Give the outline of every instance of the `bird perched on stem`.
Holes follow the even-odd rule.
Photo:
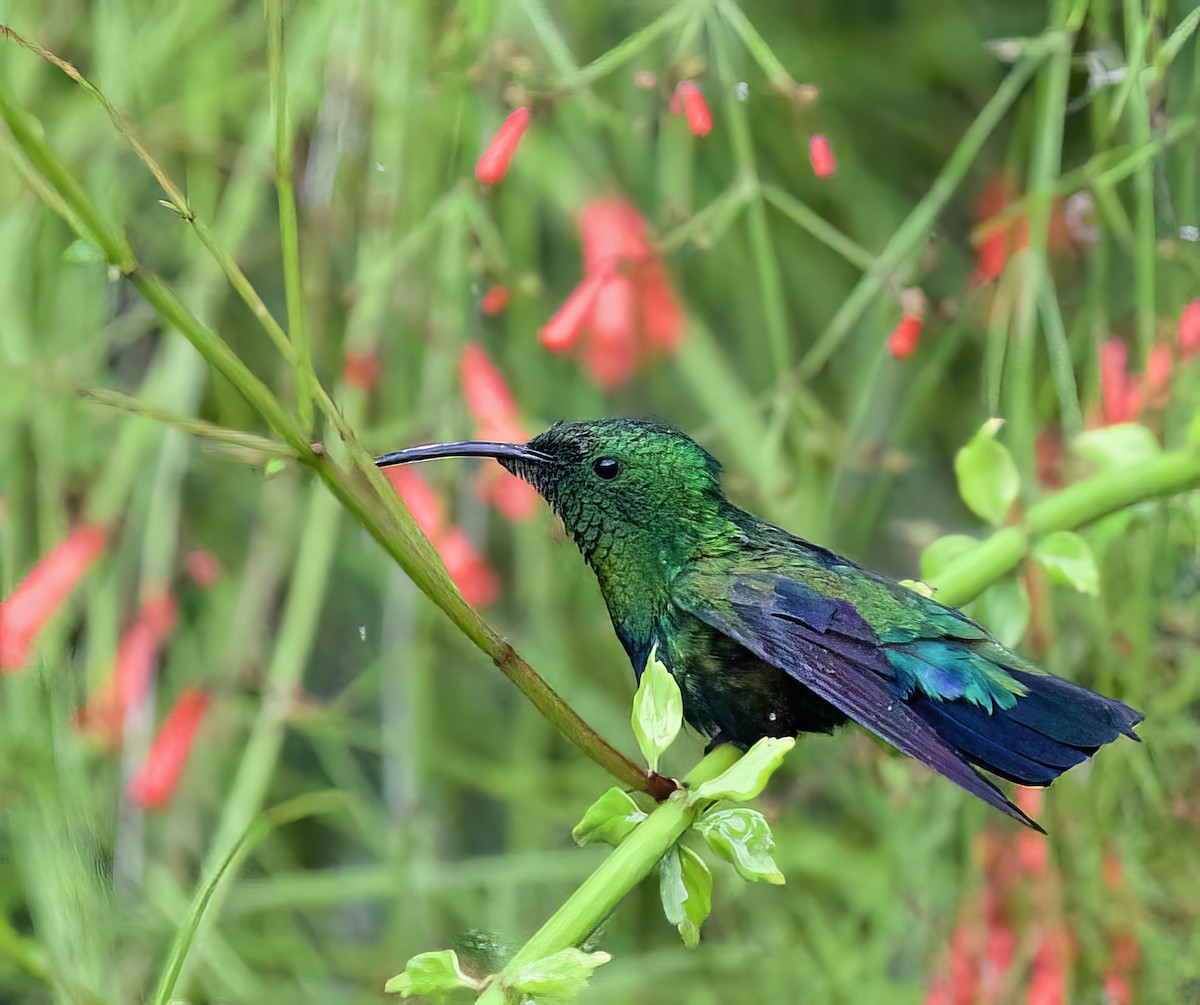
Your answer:
[[[1004,645],[964,614],[737,508],[721,492],[719,462],[693,440],[667,423],[626,419],[560,422],[526,444],[468,441],[412,447],[375,459],[380,466],[451,456],[489,456],[534,486],[556,511],[599,581],[616,632],[639,676],[653,646],[681,688],[686,721],[717,744],[725,741],[745,750],[762,737],[827,732],[850,719],[1031,828],[1041,828],[972,766],[1024,785],[1044,786],[1122,734],[1137,740],[1133,728],[1144,716],[1126,705],[1048,673]]]

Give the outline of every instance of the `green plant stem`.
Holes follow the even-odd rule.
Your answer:
[[[1157,497],[1200,488],[1200,449],[1192,448],[1169,453],[1125,468],[1104,472],[1055,493],[1030,508],[1022,524],[1001,529],[948,565],[932,584],[939,601],[955,607],[965,604],[1018,565],[1038,538],[1054,531],[1073,530],[1123,508]]]
[[[281,0],[265,0],[270,90],[275,119],[275,140],[276,182],[279,211],[279,225],[289,332],[294,350],[294,378],[300,427],[306,434],[313,429],[313,389],[315,381],[305,317],[300,260],[297,213],[292,180],[293,169],[292,136],[288,111],[286,64],[284,56],[284,26]]]
[[[725,743],[706,755],[684,779],[685,791],[676,792],[639,825],[579,887],[515,955],[500,975],[477,999],[483,1005],[501,1005],[505,1000],[504,978],[521,966],[582,943],[620,902],[654,867],[688,829],[704,807],[703,803],[688,804],[686,790],[718,776],[735,764],[742,754],[735,748]]]

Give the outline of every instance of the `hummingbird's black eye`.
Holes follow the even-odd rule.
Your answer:
[[[620,470],[620,463],[617,459],[609,457],[603,457],[593,462],[593,470],[601,479],[608,480],[614,479],[618,474]]]

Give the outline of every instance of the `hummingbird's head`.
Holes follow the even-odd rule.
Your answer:
[[[470,442],[409,448],[376,460],[380,465],[445,456],[489,456],[532,485],[555,510],[584,555],[598,572],[613,559],[636,552],[659,567],[682,564],[699,539],[717,529],[723,498],[719,482],[720,465],[713,456],[675,426],[659,421],[614,418],[557,423],[525,445]]]
[[[550,461],[511,457],[500,458],[500,464],[532,484],[550,504],[589,561],[602,556],[615,545],[623,542],[659,553],[683,547],[714,520],[722,500],[719,461],[676,427],[660,421],[613,418],[558,423],[532,440],[527,446]]]

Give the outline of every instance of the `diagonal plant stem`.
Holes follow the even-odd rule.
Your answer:
[[[188,338],[204,358],[263,416],[271,430],[289,446],[296,458],[311,467],[333,493],[464,634],[493,661],[563,736],[624,784],[663,799],[675,788],[673,781],[644,770],[614,748],[589,726],[460,594],[448,576],[438,556],[331,401],[328,413],[334,419],[351,467],[343,467],[307,441],[300,428],[262,381],[257,378],[219,335],[192,315],[165,283],[141,268],[127,243],[103,220],[86,193],[42,138],[29,117],[0,91],[0,110],[21,150],[88,230],[82,235],[100,247],[109,263],[120,270],[167,323]],[[317,382],[318,400],[330,400]]]

